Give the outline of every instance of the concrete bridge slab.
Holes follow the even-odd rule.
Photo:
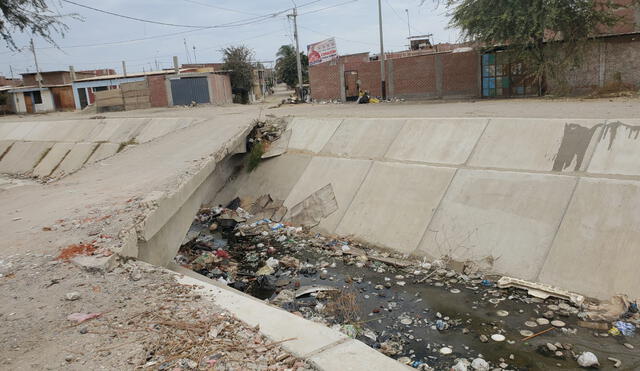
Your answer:
[[[0,162],[0,173],[14,174],[14,175],[30,173],[43,158],[53,145],[53,143],[47,142],[15,142],[4,156]]]
[[[171,118],[163,119],[155,118],[150,120],[135,138],[138,143],[144,143],[165,135],[176,130],[184,128],[193,124],[196,120],[192,118]]]
[[[311,194],[318,190],[327,184],[331,183],[338,205],[339,209],[328,217],[322,220],[318,227],[322,230],[329,233],[333,233],[339,222],[342,218],[353,199],[358,189],[364,180],[372,162],[368,160],[357,160],[322,157],[314,157],[311,161],[302,175],[291,191],[284,204],[289,209],[305,199]]]
[[[596,148],[587,171],[591,173],[604,174],[640,175],[640,120],[608,120],[603,129]]]
[[[395,160],[460,165],[465,163],[486,126],[489,119],[408,119],[405,125],[384,157]]]
[[[462,169],[457,172],[416,253],[420,255],[425,254],[437,258],[446,255],[458,261],[483,261],[483,266],[496,272],[534,281],[550,249],[554,234],[560,223],[576,183],[576,178],[568,176],[514,173],[508,172],[466,170]]]
[[[68,154],[74,146],[74,143],[56,143],[42,160],[35,168],[32,174],[37,177],[45,177],[50,176],[53,172]]]
[[[640,287],[638,287],[637,274],[640,258],[638,251],[640,234],[640,182],[632,181],[581,178],[579,183],[539,277],[542,282],[568,288],[587,295],[605,299],[616,293],[625,293],[632,297],[640,297]]]
[[[405,119],[345,119],[320,153],[371,159],[378,159],[383,157],[406,121]]]
[[[588,162],[588,158],[595,144],[595,132],[602,127],[604,120],[525,119],[517,119],[497,118],[490,121],[469,162],[470,166],[481,167],[541,171],[563,171],[567,172],[584,170]]]
[[[294,118],[289,126],[292,130],[292,136],[289,142],[289,148],[317,153],[321,151],[342,122],[342,119],[327,119],[305,118]]]
[[[375,162],[368,175],[336,230],[338,234],[351,235],[370,243],[408,254],[416,249],[427,226],[456,170],[451,168]]]

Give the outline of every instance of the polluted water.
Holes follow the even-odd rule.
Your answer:
[[[181,265],[294,314],[337,330],[411,367],[421,370],[570,370],[598,366],[603,369],[640,370],[640,357],[634,349],[640,345],[634,332],[640,317],[636,303],[630,303],[615,321],[590,321],[585,317],[584,306],[553,297],[542,300],[516,288],[500,289],[496,283],[500,276],[485,275],[472,264],[459,264],[445,258],[429,261],[387,253],[349,239],[328,236],[297,226],[282,223],[277,208],[268,213],[258,212],[251,214],[240,207],[241,201],[237,199],[225,208],[219,206],[200,209],[174,261]],[[625,333],[618,330],[617,322]]]

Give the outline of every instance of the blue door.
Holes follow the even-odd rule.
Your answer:
[[[189,105],[193,102],[200,104],[205,103],[210,103],[209,88],[208,79],[205,77],[195,77],[191,78],[184,78],[171,80],[171,90],[173,101],[173,105]]]

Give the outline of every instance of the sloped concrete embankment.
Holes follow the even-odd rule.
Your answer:
[[[72,173],[89,164],[97,162],[112,156],[131,145],[145,143],[165,135],[173,131],[188,127],[203,120],[192,118],[122,118],[120,119],[93,119],[52,121],[8,122],[0,123],[0,173],[41,178],[58,178]]]
[[[320,222],[318,228],[325,232],[352,236],[370,243],[404,253],[435,258],[445,255],[459,261],[473,261],[496,273],[549,284],[600,298],[621,292],[640,297],[635,277],[640,261],[638,252],[640,237],[640,120],[584,120],[505,118],[493,119],[319,119],[295,118],[291,124],[292,134],[287,155],[264,161],[254,173],[241,175],[218,194],[215,202],[224,203],[237,196],[251,198],[268,193],[292,207],[328,184],[332,185],[339,209]]]

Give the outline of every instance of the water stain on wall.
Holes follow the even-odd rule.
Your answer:
[[[598,140],[602,141],[608,138],[608,149],[610,151],[621,127],[627,128],[627,138],[637,140],[640,134],[640,125],[630,125],[618,121],[605,124],[598,124],[592,127],[587,127],[577,124],[569,123],[565,124],[563,136],[558,152],[555,156],[552,171],[562,171],[570,167],[575,159],[575,165],[572,171],[579,171],[584,160],[584,158],[594,135],[599,128],[603,127]]]

